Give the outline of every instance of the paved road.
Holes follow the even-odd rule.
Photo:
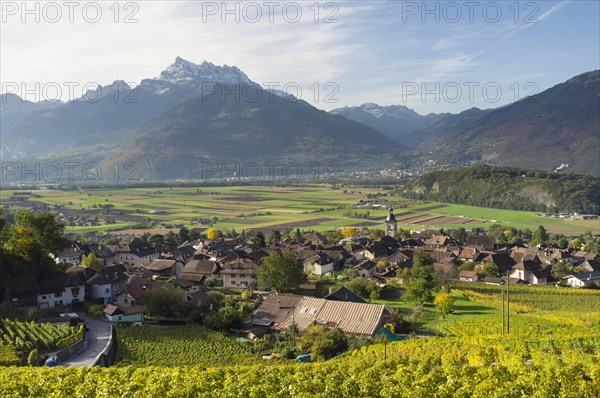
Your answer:
[[[93,366],[96,357],[104,350],[108,343],[111,330],[111,323],[104,321],[91,318],[85,314],[78,313],[79,317],[85,321],[89,330],[86,335],[86,348],[79,354],[68,359],[60,364],[62,366],[76,367],[81,366]]]

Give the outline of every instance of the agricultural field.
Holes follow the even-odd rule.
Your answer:
[[[476,227],[486,228],[495,223],[517,228],[535,230],[539,224],[551,232],[577,235],[589,231],[600,234],[600,220],[566,220],[547,217],[530,212],[493,209],[431,202],[420,202],[390,195],[390,191],[367,188],[332,189],[331,185],[283,186],[236,186],[181,188],[139,188],[55,190],[35,190],[30,192],[0,191],[0,203],[5,213],[34,208],[40,211],[48,210],[57,214],[67,225],[66,232],[82,234],[91,232],[127,234],[160,233],[177,232],[183,225],[189,229],[196,228],[201,232],[211,227],[226,231],[235,229],[238,233],[245,229],[261,230],[266,233],[276,230],[283,232],[295,229],[324,231],[351,226],[383,229],[387,210],[381,208],[355,207],[360,200],[377,193],[384,194],[381,198],[394,204],[399,227],[406,229]],[[354,213],[365,216],[367,211],[369,216],[357,218]]]
[[[117,366],[126,365],[149,366],[167,366],[212,365],[250,362],[254,359],[247,348],[236,340],[226,337],[219,333],[204,327],[184,327],[140,326],[138,327],[120,327],[117,332],[118,343]]]

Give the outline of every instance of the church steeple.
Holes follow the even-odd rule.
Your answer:
[[[390,209],[388,215],[386,219],[386,235],[391,237],[395,239],[397,239],[397,221],[393,213],[393,209]]]

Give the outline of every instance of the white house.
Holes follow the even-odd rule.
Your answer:
[[[574,275],[570,275],[563,278],[567,284],[573,287],[581,287],[590,286],[595,284],[600,286],[600,272],[597,271],[593,272],[588,272]]]
[[[308,275],[314,274],[315,275],[323,275],[334,271],[335,260],[331,258],[324,253],[320,252],[313,256],[304,260],[303,265],[304,272]]]
[[[479,281],[479,277],[477,273],[474,271],[461,270],[458,276],[459,280],[459,281],[466,282],[475,282]]]
[[[103,311],[107,320],[111,322],[120,323],[130,323],[143,322],[144,318],[144,307],[140,305],[123,308],[110,304],[109,303]]]
[[[221,271],[224,287],[245,288],[253,289],[256,285],[256,279],[257,265],[251,262],[248,261],[235,264],[226,264]]]
[[[44,281],[38,283],[39,290],[37,296],[37,304],[39,308],[53,308],[57,306],[69,306],[75,303],[82,302],[85,300],[85,281],[81,273],[68,276],[66,279],[59,279]]]
[[[366,260],[361,262],[353,267],[358,273],[360,276],[364,278],[368,278],[374,275],[376,271],[376,263],[370,260]]]
[[[91,296],[92,300],[97,300],[102,299],[105,305],[116,300],[117,295],[122,291],[125,290],[126,283],[128,278],[121,270],[119,266],[111,266],[101,270],[88,280],[87,282],[91,289]]]

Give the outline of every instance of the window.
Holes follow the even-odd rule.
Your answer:
[[[231,285],[235,285],[236,284],[235,280],[231,280]]]
[[[46,299],[46,296],[44,295],[43,294],[42,299]]]
[[[71,295],[74,296],[78,296],[80,292],[80,288],[76,287],[78,288],[72,288],[71,291]]]
[[[106,288],[105,291],[105,293],[110,293],[110,288]]]
[[[245,275],[243,273],[242,275],[241,273],[240,278],[245,279]]]
[[[62,292],[57,292],[56,294],[55,292],[55,297],[61,297],[62,296]]]

